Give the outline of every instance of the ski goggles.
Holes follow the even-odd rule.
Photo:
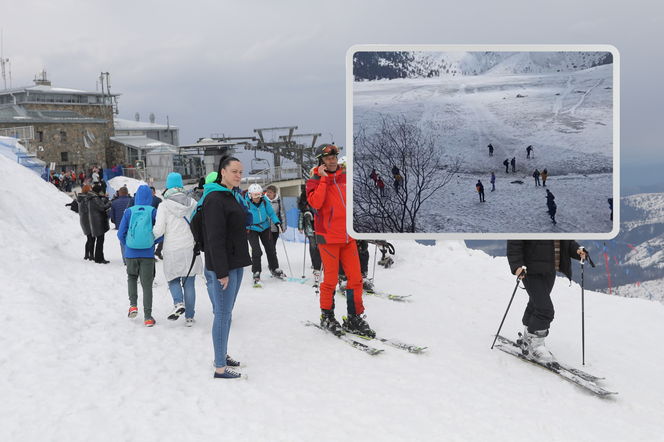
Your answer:
[[[327,145],[318,156],[317,158],[320,158],[331,155],[337,155],[340,153],[339,152],[338,148],[334,145]]]

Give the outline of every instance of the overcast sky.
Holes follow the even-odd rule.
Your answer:
[[[321,141],[345,146],[345,54],[355,44],[611,44],[618,49],[621,59],[621,161],[625,165],[664,162],[662,111],[664,100],[663,62],[664,6],[654,1],[629,1],[629,7],[616,8],[600,0],[545,2],[512,1],[494,2],[470,1],[460,2],[344,0],[331,2],[187,0],[94,2],[81,0],[39,1],[11,1],[2,5],[3,56],[11,60],[12,86],[28,86],[42,68],[48,71],[54,86],[95,90],[100,72],[111,72],[112,93],[120,93],[120,118],[133,119],[137,111],[145,122],[153,112],[157,123],[170,123],[179,127],[182,145],[216,133],[237,137],[254,136],[253,128],[298,126],[296,133],[322,133]]]

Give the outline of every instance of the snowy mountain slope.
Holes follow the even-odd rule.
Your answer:
[[[362,82],[353,82],[353,132],[376,133],[384,116],[403,118],[423,131],[436,137],[436,146],[445,150],[446,158],[463,158],[459,176],[460,188],[454,188],[454,183],[438,192],[419,222],[426,233],[529,232],[610,233],[613,224],[604,216],[609,214],[607,199],[613,195],[613,73],[611,64],[575,72],[505,76],[478,76]],[[481,178],[488,196],[490,172],[495,172],[503,190],[515,187],[505,185],[519,179],[528,185],[535,184],[531,174],[536,168],[540,171],[546,168],[549,174],[547,185],[556,196],[559,214],[576,212],[579,216],[553,227],[545,214],[540,218],[533,214],[540,209],[539,199],[531,194],[524,199],[513,201],[518,192],[496,193],[501,202],[493,208],[469,206],[473,199],[477,199],[475,184]],[[502,161],[514,158],[518,173],[506,173]],[[377,170],[378,174],[388,179],[386,183],[391,191],[392,181],[390,170]],[[526,159],[526,149],[531,144],[534,149],[533,157]],[[362,155],[362,146],[352,146],[353,155]],[[484,218],[469,217],[468,213],[486,213]],[[494,156],[489,156],[488,143],[494,146]],[[566,192],[565,197],[558,199],[558,192]],[[598,218],[587,215],[598,214]]]
[[[106,234],[106,266],[82,260],[84,241],[76,215],[64,206],[68,198],[27,171],[0,156],[0,224],[0,274],[2,289],[0,376],[3,401],[0,410],[4,441],[52,440],[200,440],[204,438],[261,441],[355,440],[376,441],[597,440],[658,440],[664,409],[664,386],[659,369],[664,359],[656,350],[664,330],[664,307],[658,303],[585,292],[586,371],[606,377],[602,385],[621,394],[602,400],[553,375],[489,348],[516,282],[505,261],[465,247],[461,242],[442,242],[431,248],[409,241],[395,241],[394,268],[375,268],[376,287],[390,292],[414,294],[409,302],[396,302],[365,296],[368,322],[383,335],[430,347],[424,354],[414,355],[375,343],[386,351],[372,358],[321,332],[304,326],[302,322],[318,318],[318,299],[311,286],[266,279],[264,289],[252,289],[248,270],[236,305],[229,347],[232,356],[246,363],[247,382],[212,380],[211,309],[201,276],[197,278],[196,326],[165,320],[172,303],[159,263],[154,294],[155,328],[144,328],[141,318],[127,319],[126,278],[114,232]],[[581,366],[580,287],[559,278],[553,293],[557,313],[547,345],[562,360]],[[295,276],[302,276],[304,244],[278,243],[281,267]],[[515,337],[526,300],[524,291],[518,290],[502,332]],[[337,317],[345,313],[344,299],[337,298]],[[17,181],[29,192],[10,192]],[[310,275],[308,258],[304,273]]]

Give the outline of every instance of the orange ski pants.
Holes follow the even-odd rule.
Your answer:
[[[320,286],[320,307],[327,310],[334,309],[334,301],[335,289],[338,282],[340,261],[343,266],[347,279],[346,295],[347,301],[347,311],[349,315],[356,315],[361,314],[364,310],[362,299],[363,280],[361,272],[359,257],[356,241],[352,239],[347,243],[320,244],[318,245],[323,266],[323,281]]]

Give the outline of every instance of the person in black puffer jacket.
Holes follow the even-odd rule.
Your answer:
[[[524,338],[521,343],[524,354],[528,353],[540,361],[547,363],[553,362],[553,357],[544,345],[544,338],[548,335],[550,325],[554,318],[554,309],[550,295],[554,285],[557,271],[562,272],[571,282],[572,274],[571,259],[585,259],[585,253],[576,241],[570,240],[507,240],[507,256],[512,274],[522,279],[529,296],[529,300],[522,319],[522,323],[525,327]]]
[[[88,212],[91,233],[96,242],[94,256],[94,261],[98,263],[106,264],[110,262],[105,259],[103,249],[105,233],[110,230],[109,219],[109,212],[112,204],[107,197],[103,194],[101,185],[96,184],[88,194],[86,199],[89,207],[89,214]]]

